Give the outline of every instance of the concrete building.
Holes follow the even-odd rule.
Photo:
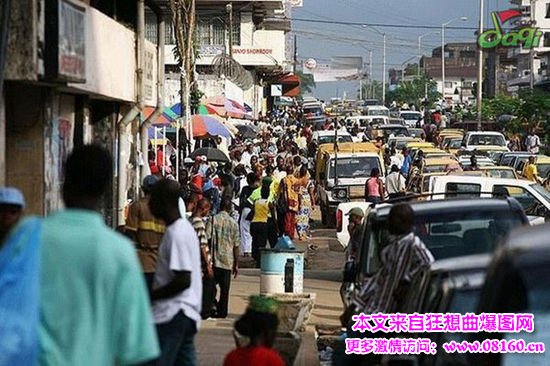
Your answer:
[[[519,89],[530,87],[531,79],[531,59],[532,57],[533,77],[533,81],[535,85],[547,85],[550,81],[550,74],[549,70],[550,60],[550,0],[511,0],[510,3],[522,11],[522,16],[521,21],[525,22],[532,21],[536,22],[534,26],[540,28],[543,33],[539,46],[534,48],[532,53],[531,51],[520,47],[509,48],[507,55],[515,61],[515,68],[507,84],[509,93],[517,93]]]
[[[477,44],[473,43],[447,43],[445,46],[445,76],[444,99],[450,103],[475,103],[475,96],[472,92],[473,83],[477,81]],[[437,89],[442,91],[442,69],[441,46],[433,49],[431,57],[422,57],[420,61],[420,67],[426,76],[437,82]]]
[[[266,96],[264,92],[271,83],[276,83],[292,69],[292,65],[288,58],[290,22],[289,17],[290,5],[284,0],[197,0],[196,6],[197,18],[197,55],[196,66],[198,89],[208,97],[223,95],[240,103],[249,106],[256,115],[266,108]],[[165,93],[164,104],[169,106],[180,102],[180,74],[174,54],[175,40],[172,27],[167,21],[165,38]],[[237,75],[225,75],[219,61],[224,56],[230,56],[236,61]],[[146,24],[148,36],[156,38],[154,19]],[[232,21],[230,25],[230,14]]]
[[[114,156],[114,176],[112,193],[106,197],[102,209],[108,223],[114,226],[124,224],[123,210],[128,199],[136,196],[139,186],[141,146],[139,135],[139,119],[143,106],[156,106],[159,90],[157,61],[160,51],[154,43],[145,40],[143,28],[144,1],[119,1],[114,8],[112,2],[92,0],[19,0],[11,2],[8,51],[4,72],[5,81],[0,96],[0,184],[16,186],[22,190],[28,203],[27,214],[45,215],[62,206],[61,189],[63,178],[63,163],[73,147],[86,143],[98,143],[107,148]]]

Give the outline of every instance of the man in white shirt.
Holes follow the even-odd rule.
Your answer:
[[[386,178],[386,186],[388,193],[390,199],[398,197],[404,193],[405,189],[405,178],[400,173],[398,166],[395,164],[391,166],[391,172]]]
[[[257,156],[255,152],[254,151],[254,146],[252,142],[247,142],[246,145],[246,150],[242,153],[241,162],[246,168],[250,169],[251,167],[251,160],[252,156]]]
[[[530,131],[530,132],[526,139],[526,143],[525,143],[527,151],[534,154],[538,154],[539,152],[540,142],[540,138],[533,132],[535,131]]]
[[[163,179],[154,185],[151,190],[149,205],[152,214],[166,223],[166,230],[161,242],[159,249],[157,266],[151,299],[153,303],[153,312],[161,349],[161,357],[149,365],[162,366],[197,365],[194,338],[201,320],[202,284],[199,240],[190,222],[181,217],[178,209],[179,189],[179,184],[171,180]]]

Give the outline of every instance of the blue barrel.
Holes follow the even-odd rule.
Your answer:
[[[303,290],[304,255],[304,251],[271,249],[261,249],[261,264],[260,291],[261,295],[268,294],[293,293],[297,294],[301,294]]]

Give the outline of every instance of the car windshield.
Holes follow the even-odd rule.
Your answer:
[[[424,173],[431,173],[444,172],[445,170],[446,165],[428,165],[430,166],[425,166],[423,170]]]
[[[462,144],[462,140],[449,140],[451,141],[447,144],[447,148],[452,149],[457,149],[461,148]]]
[[[501,135],[471,135],[468,141],[468,145],[486,145],[505,146],[506,144],[504,137]]]
[[[503,211],[468,209],[464,208],[462,212],[444,213],[437,212],[415,215],[415,233],[425,244],[436,260],[476,254],[491,253],[511,229],[522,225],[522,220],[520,214],[509,210]],[[368,245],[368,257],[362,264],[364,273],[371,274],[378,270],[380,263],[379,253],[381,248],[388,244],[389,233],[387,227],[387,218],[373,222],[371,229],[366,231],[363,245]]]
[[[531,187],[539,194],[546,200],[544,201],[550,202],[550,192],[540,185],[536,183],[532,184],[531,183]]]
[[[400,117],[406,120],[412,120],[417,121],[421,116],[421,114],[415,113],[401,113]]]
[[[335,139],[335,136],[331,134],[332,135],[319,136],[318,141],[319,144],[334,143]],[[353,141],[351,136],[349,135],[339,135],[338,138],[338,142],[351,142]]]
[[[425,132],[421,129],[418,129],[414,128],[416,129],[410,129],[408,130],[411,137],[419,137]]]
[[[303,110],[305,115],[312,114],[315,116],[319,116],[323,115],[323,111],[321,107],[305,107]]]
[[[392,135],[397,136],[408,136],[410,135],[408,129],[405,127],[394,127],[390,128],[383,128],[382,130],[386,136]]]
[[[513,179],[517,178],[516,177],[513,171],[509,169],[487,169],[486,172],[487,176],[494,178]]]
[[[338,158],[338,163],[336,169],[337,178],[365,178],[369,176],[373,168],[377,168],[380,169],[379,159],[373,156],[362,156],[364,157],[342,158]],[[334,173],[335,159],[330,159],[330,168],[328,172],[328,178],[334,178]]]
[[[547,177],[550,171],[550,163],[546,163],[544,164],[537,164],[537,168],[538,174],[540,177],[545,178]]]
[[[389,110],[383,109],[369,108],[367,112],[367,115],[372,116],[389,116],[390,115]]]

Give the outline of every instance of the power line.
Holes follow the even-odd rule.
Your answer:
[[[350,22],[331,20],[320,20],[297,18],[292,18],[289,20],[300,22],[318,23],[325,24],[368,27],[400,28],[401,29],[433,29],[437,30],[441,29],[441,26],[427,25],[417,25],[395,24],[368,23]],[[446,29],[465,30],[477,30],[477,27],[446,26]]]

